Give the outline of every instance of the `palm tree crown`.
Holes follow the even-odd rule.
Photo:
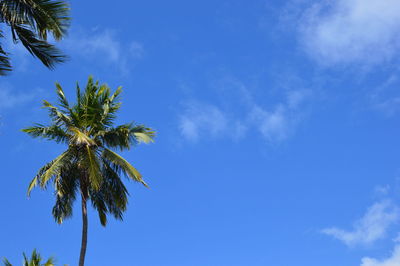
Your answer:
[[[87,222],[86,201],[90,200],[93,207],[97,210],[101,224],[105,226],[107,222],[107,214],[111,214],[117,219],[122,219],[123,213],[126,209],[128,192],[120,177],[122,175],[147,186],[139,172],[128,162],[112,150],[117,149],[121,151],[130,149],[133,145],[143,142],[148,143],[152,141],[155,134],[153,130],[144,126],[130,123],[114,127],[113,123],[121,104],[118,100],[122,88],[118,88],[113,94],[107,85],[100,85],[90,77],[83,94],[77,85],[77,102],[71,107],[60,85],[56,83],[59,107],[55,106],[44,100],[44,107],[48,109],[52,123],[47,126],[39,124],[22,130],[32,136],[44,138],[69,145],[66,151],[40,169],[38,173],[31,182],[28,189],[28,195],[34,187],[38,185],[42,188],[46,188],[49,183],[53,181],[56,192],[56,200],[52,213],[58,224],[72,215],[72,206],[79,191],[82,199],[82,211],[84,219],[84,229]]]
[[[55,258],[51,257],[44,263],[42,263],[42,258],[40,254],[35,250],[34,249],[31,255],[31,257],[29,260],[25,253],[23,253],[23,258],[24,256],[23,262],[23,266],[54,266],[54,259]],[[14,266],[6,259],[4,259],[3,262],[4,262],[4,266]]]
[[[57,64],[65,61],[65,56],[53,45],[47,41],[48,33],[51,33],[55,40],[60,40],[66,35],[66,31],[69,25],[69,6],[65,1],[45,0],[0,0],[0,22],[4,23],[10,27],[13,41],[16,43],[20,41],[25,48],[35,57],[36,57],[47,67],[51,69]],[[4,75],[11,70],[11,65],[8,53],[0,46],[0,75]],[[3,31],[0,30],[0,37],[3,37]]]

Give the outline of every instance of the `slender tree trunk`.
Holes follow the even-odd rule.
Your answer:
[[[87,245],[88,222],[87,211],[87,198],[84,194],[86,193],[82,192],[82,223],[82,238],[80,255],[79,262],[79,266],[84,266],[85,257]]]

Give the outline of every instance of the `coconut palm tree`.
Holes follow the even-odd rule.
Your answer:
[[[39,59],[45,66],[51,69],[58,63],[64,62],[66,58],[61,51],[47,41],[49,32],[55,40],[61,40],[66,34],[70,19],[69,14],[69,6],[65,1],[45,0],[0,0],[0,22],[5,23],[10,29],[13,42],[16,43],[21,42],[24,47],[35,57]],[[0,75],[4,75],[11,70],[11,65],[9,55],[0,44]],[[2,29],[0,31],[0,38],[4,37]]]
[[[23,255],[24,259],[23,262],[23,266],[54,266],[54,259],[55,258],[51,257],[44,263],[42,263],[42,258],[40,254],[36,250],[33,250],[33,251],[30,259],[28,259],[24,252]],[[6,259],[4,259],[3,262],[5,266],[14,266]]]
[[[142,125],[130,123],[117,126],[113,126],[117,112],[120,108],[121,104],[118,100],[122,88],[118,88],[113,94],[107,85],[100,85],[90,77],[83,94],[78,85],[76,89],[77,99],[74,105],[70,105],[60,85],[56,83],[59,107],[55,106],[44,100],[44,107],[48,109],[52,123],[47,126],[39,124],[22,130],[34,137],[39,137],[65,144],[67,148],[63,153],[40,169],[38,173],[31,182],[28,189],[28,195],[34,187],[38,185],[44,189],[50,182],[54,183],[56,200],[52,213],[58,223],[62,223],[64,219],[72,216],[72,207],[76,197],[80,195],[83,224],[82,229],[82,240],[79,265],[83,266],[86,252],[88,223],[87,210],[87,202],[91,201],[93,207],[97,210],[101,224],[105,226],[107,222],[107,214],[111,214],[117,219],[122,220],[125,209],[126,211],[128,191],[121,179],[122,175],[140,183],[147,187],[140,173],[127,161],[113,150],[129,150],[132,146],[141,142],[151,143],[155,134],[153,130]]]

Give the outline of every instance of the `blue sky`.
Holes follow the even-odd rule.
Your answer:
[[[47,122],[46,112],[40,108],[43,99],[55,102],[54,81],[60,82],[69,97],[73,99],[76,81],[84,85],[89,74],[113,87],[123,86],[123,105],[118,122],[136,121],[157,129],[155,144],[139,146],[123,155],[142,172],[151,190],[129,182],[130,203],[123,222],[111,221],[106,228],[101,227],[96,214],[90,212],[87,265],[195,266],[290,265],[319,266],[400,266],[400,141],[399,137],[400,85],[400,6],[397,0],[255,1],[172,1],[125,1],[113,6],[104,2],[71,1],[73,19],[69,34],[59,45],[71,58],[53,72],[44,68],[20,47],[11,46],[15,71],[0,80],[0,144],[3,148],[0,198],[2,214],[0,254],[19,264],[21,253],[37,249],[45,256],[55,255],[60,264],[76,265],[80,247],[81,219],[79,208],[75,209],[73,218],[58,226],[50,215],[54,199],[51,188],[46,191],[35,190],[29,200],[26,196],[27,185],[40,167],[58,155],[66,147],[30,138],[18,130],[37,122]]]

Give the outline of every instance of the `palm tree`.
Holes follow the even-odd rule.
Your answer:
[[[51,69],[58,63],[64,62],[66,58],[56,47],[47,41],[49,32],[57,41],[64,37],[70,21],[69,14],[69,7],[67,3],[63,1],[47,0],[0,0],[0,21],[10,27],[12,39],[14,43],[20,42],[33,56],[38,58],[45,66]],[[0,44],[0,75],[4,75],[11,70],[11,65],[9,55]],[[0,31],[0,37],[4,37],[2,29]]]
[[[44,263],[42,263],[42,258],[40,254],[36,250],[33,250],[33,251],[30,259],[28,259],[24,252],[23,255],[24,259],[23,262],[23,266],[54,266],[54,259],[55,258],[51,257]],[[3,262],[5,266],[14,266],[6,259],[4,259]]]
[[[118,100],[122,88],[118,88],[113,94],[107,85],[100,85],[90,77],[83,95],[77,84],[77,102],[71,107],[60,85],[56,83],[59,107],[55,107],[45,100],[44,107],[48,109],[52,123],[47,126],[39,124],[22,130],[32,136],[44,138],[69,145],[66,151],[40,169],[38,173],[31,182],[28,189],[28,196],[34,187],[38,185],[44,189],[51,181],[55,184],[56,200],[52,213],[58,223],[62,223],[64,219],[72,216],[72,207],[78,192],[81,198],[81,207],[83,223],[82,230],[82,240],[79,265],[83,266],[86,252],[88,223],[87,210],[87,202],[91,201],[93,207],[97,210],[101,224],[105,226],[107,222],[106,214],[111,214],[117,219],[123,220],[123,213],[126,209],[128,192],[121,179],[121,174],[148,187],[139,172],[125,159],[113,151],[117,149],[121,151],[128,150],[134,145],[143,142],[148,143],[153,141],[154,131],[144,126],[130,123],[114,127],[113,123],[116,118],[116,113],[122,105]]]

